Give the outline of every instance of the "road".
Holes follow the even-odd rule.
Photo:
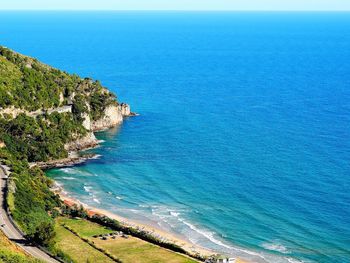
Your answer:
[[[1,206],[0,213],[0,228],[4,233],[11,241],[15,243],[29,254],[36,258],[46,262],[54,263],[58,263],[58,261],[51,257],[43,251],[36,247],[29,244],[21,233],[14,225],[12,221],[9,217],[5,208],[5,190],[8,178],[6,172],[6,168],[0,165],[0,202]]]

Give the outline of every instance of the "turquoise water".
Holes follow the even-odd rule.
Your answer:
[[[140,116],[126,120],[121,127],[97,134],[103,142],[101,147],[92,151],[102,156],[81,166],[53,170],[48,173],[72,195],[91,205],[107,209],[137,220],[144,220],[185,237],[195,243],[226,253],[236,255],[259,262],[350,262],[350,21],[349,13],[112,13],[44,13],[11,13],[0,13],[0,43],[67,71],[96,78],[118,94],[121,101],[129,102]]]

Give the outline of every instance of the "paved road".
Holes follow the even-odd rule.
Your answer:
[[[7,182],[7,175],[4,171],[5,167],[0,165],[0,202],[1,206],[0,211],[0,228],[5,234],[8,238],[22,248],[29,254],[36,258],[40,259],[46,262],[55,263],[59,262],[51,257],[47,254],[38,248],[27,243],[25,238],[22,235],[16,228],[10,219],[6,211],[4,206],[5,194],[5,189]]]

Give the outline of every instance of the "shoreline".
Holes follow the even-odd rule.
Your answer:
[[[186,251],[190,255],[198,255],[209,258],[216,255],[220,255],[222,254],[208,248],[205,248],[186,239],[186,237],[181,237],[167,230],[164,230],[159,227],[145,223],[130,219],[104,209],[94,207],[86,204],[77,199],[70,196],[68,194],[61,185],[54,181],[54,187],[51,188],[51,191],[59,195],[60,198],[66,205],[71,206],[75,205],[82,206],[88,213],[91,216],[95,214],[108,217],[116,220],[126,227],[131,227],[141,231],[145,231],[160,240],[177,245]],[[87,153],[88,154],[80,154],[83,152],[90,149],[96,148],[100,146],[101,141],[97,140],[95,144],[87,147],[82,147],[73,151],[69,151],[67,158],[47,162],[33,163],[30,166],[37,166],[46,171],[50,169],[68,167],[72,167],[100,157],[100,155]],[[238,257],[235,257],[235,263],[253,263],[250,261],[244,260]],[[139,115],[137,114],[133,115],[128,115],[131,117]]]
[[[83,148],[79,150],[75,151],[69,151],[68,153],[68,157],[60,159],[43,162],[37,162],[29,163],[29,166],[32,167],[37,166],[44,171],[51,169],[58,168],[71,167],[77,165],[82,164],[90,160],[97,159],[101,156],[100,155],[91,153],[87,153],[81,154],[83,152],[92,149],[100,147],[100,142],[102,141],[97,141],[97,142],[94,146]]]
[[[105,216],[118,221],[118,222],[127,227],[131,227],[141,231],[145,231],[152,235],[158,239],[180,246],[184,250],[191,255],[199,255],[205,257],[209,257],[220,254],[215,251],[198,245],[186,240],[184,237],[180,237],[175,234],[149,224],[126,218],[115,213],[107,210],[88,205],[75,198],[71,197],[66,193],[62,187],[56,184],[56,188],[52,190],[54,193],[58,194],[60,198],[66,205],[71,206],[75,205],[82,206],[87,212],[89,216],[95,215]],[[235,259],[235,263],[254,263],[238,257],[234,257]]]
[[[158,227],[153,226],[124,217],[117,214],[104,209],[97,208],[86,204],[82,202],[75,198],[70,197],[66,194],[62,193],[63,187],[59,186],[60,190],[55,189],[54,192],[59,195],[61,200],[68,206],[78,205],[78,206],[82,205],[89,215],[97,214],[102,216],[106,216],[112,219],[119,221],[122,225],[145,231],[157,238],[165,241],[171,243],[178,245],[189,253],[194,255],[197,254],[208,257],[217,254],[216,252],[211,250],[192,243],[167,231],[163,230]],[[242,263],[244,261],[238,261]]]

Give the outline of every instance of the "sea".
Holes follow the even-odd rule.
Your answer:
[[[343,263],[350,262],[350,13],[303,12],[148,12],[6,11],[0,13],[0,44],[71,73],[100,80],[104,86],[116,93],[120,102],[127,102],[139,116],[125,119],[121,126],[96,134],[102,145],[90,151],[100,156],[82,165],[51,170],[47,174],[61,185],[69,195],[95,207],[105,209],[131,219],[153,225],[186,239],[193,243],[226,255],[236,256],[255,262],[324,262]]]

